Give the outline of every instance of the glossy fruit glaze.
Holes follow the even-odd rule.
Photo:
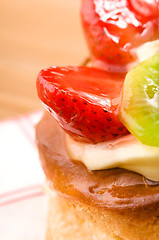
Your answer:
[[[37,81],[37,88],[39,97],[46,107],[58,122],[62,128],[75,138],[75,140],[95,143],[110,140],[124,135],[128,133],[128,131],[118,119],[118,111],[121,99],[121,91],[125,75],[124,73],[113,73],[94,68],[84,67],[52,67],[47,69],[42,70],[39,75]]]
[[[110,68],[111,70],[120,71],[124,69],[122,66],[132,62],[136,60],[136,56],[134,51],[131,50],[135,48],[148,41],[156,40],[159,36],[159,4],[158,0],[114,0],[83,0],[82,5],[81,12],[83,28],[86,36],[87,41],[92,57],[96,64],[100,61],[111,67]]]

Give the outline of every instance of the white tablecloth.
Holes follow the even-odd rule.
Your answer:
[[[45,240],[45,230],[47,207],[47,199],[42,190],[44,179],[44,175],[41,168],[35,141],[35,131],[34,126],[39,120],[42,114],[41,112],[36,112],[14,119],[9,119],[0,122],[0,151],[1,155],[0,164],[0,239],[5,240]]]

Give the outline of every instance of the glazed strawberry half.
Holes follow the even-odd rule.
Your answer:
[[[92,60],[96,61],[96,65],[100,61],[105,63],[112,68],[117,70],[117,65],[120,72],[121,70],[121,66],[136,61],[135,51],[132,50],[148,41],[156,40],[159,36],[159,4],[158,0],[91,0],[83,0],[82,3],[81,14],[83,27],[90,52],[91,52]]]
[[[61,127],[75,139],[81,141],[95,143],[110,140],[124,135],[128,133],[128,131],[118,119],[118,111],[121,99],[121,91],[123,83],[126,74],[120,73],[110,73],[100,69],[85,67],[52,67],[42,70],[39,74],[37,80],[37,89],[39,97],[44,104],[47,110],[49,110]]]

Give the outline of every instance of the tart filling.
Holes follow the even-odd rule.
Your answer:
[[[97,170],[108,169],[118,167],[130,170],[141,174],[147,178],[152,180],[159,181],[159,148],[146,145],[143,144],[131,134],[120,138],[116,140],[112,141],[95,144],[84,143],[78,142],[66,134],[65,137],[65,144],[68,154],[72,160],[77,160],[83,162],[88,169],[93,170]]]

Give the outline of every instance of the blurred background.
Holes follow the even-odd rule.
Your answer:
[[[6,0],[4,1],[0,1],[0,21],[1,25],[0,38],[0,119],[16,116],[30,111],[37,110],[42,108],[36,93],[35,83],[38,72],[43,68],[53,65],[79,65],[88,56],[88,52],[85,41],[80,21],[80,8],[81,0],[21,0]]]

